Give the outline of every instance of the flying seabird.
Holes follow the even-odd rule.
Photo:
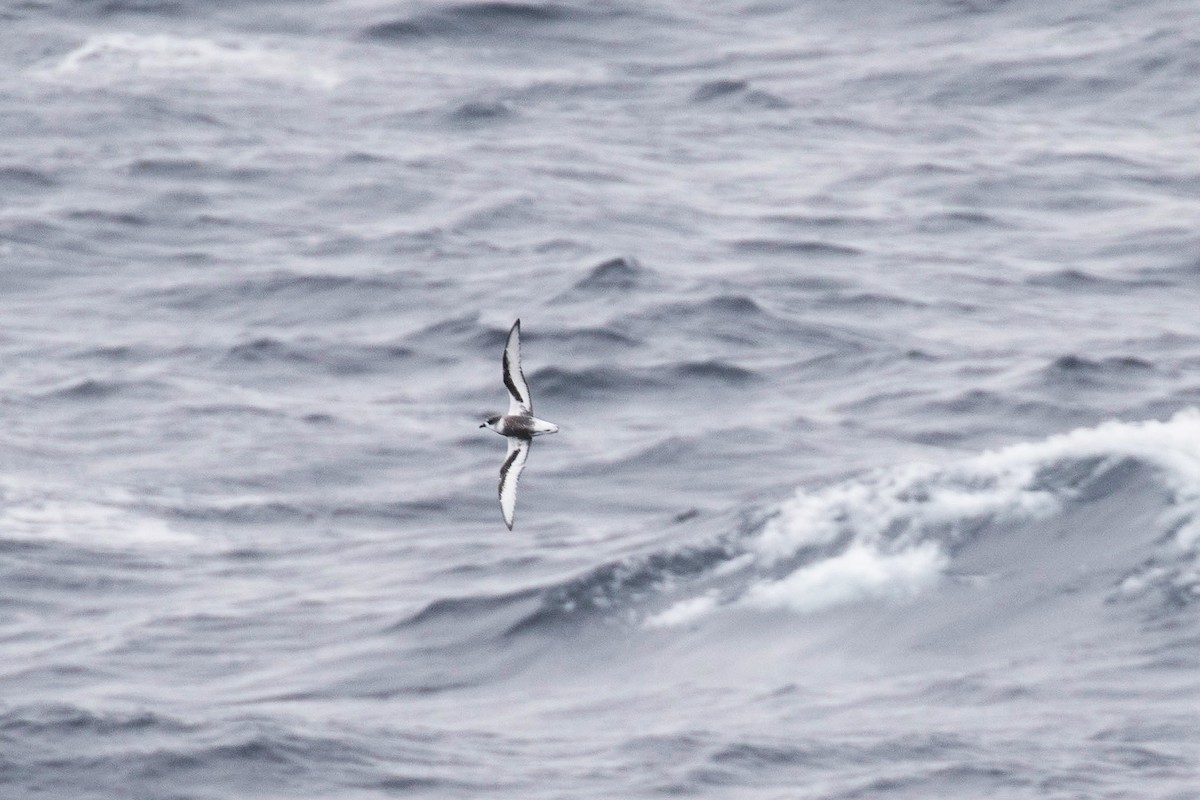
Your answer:
[[[513,527],[518,480],[527,460],[532,438],[538,435],[555,433],[559,430],[557,425],[534,417],[528,385],[522,372],[520,360],[520,319],[510,328],[503,356],[503,381],[510,397],[508,414],[489,417],[480,427],[486,427],[506,437],[508,446],[506,458],[500,469],[499,496],[503,518],[509,530]]]

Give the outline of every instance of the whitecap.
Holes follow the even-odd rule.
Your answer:
[[[53,487],[6,477],[0,480],[0,541],[43,542],[51,541],[68,543],[94,549],[154,548],[195,544],[197,536],[174,529],[163,520],[140,512],[132,507],[134,502],[121,491],[95,492],[84,496],[65,487]]]
[[[753,585],[740,601],[743,606],[761,609],[783,609],[801,613],[810,613],[865,600],[909,600],[936,584],[949,559],[935,542],[926,542],[917,546],[890,553],[865,545],[855,545],[840,554],[798,570],[781,579],[764,581]]]
[[[334,88],[342,81],[336,70],[326,60],[314,54],[295,52],[267,42],[246,40],[218,40],[162,34],[108,33],[91,36],[56,62],[37,71],[40,77],[87,85],[106,84],[135,77],[157,80],[231,80],[252,81],[325,89]]]
[[[1020,521],[1045,518],[1061,511],[1063,503],[1075,497],[1080,487],[1070,480],[1045,479],[1044,475],[1060,464],[1090,460],[1111,463],[1130,458],[1158,469],[1173,492],[1175,509],[1184,509],[1187,522],[1178,528],[1177,543],[1184,549],[1193,549],[1200,540],[1200,527],[1195,512],[1200,509],[1200,411],[1189,408],[1167,421],[1113,422],[1056,435],[1038,442],[1020,443],[947,464],[921,463],[874,471],[862,477],[816,491],[802,490],[782,505],[750,547],[765,564],[789,558],[802,548],[830,544],[845,536],[868,543],[883,539],[916,541],[936,528],[947,528],[943,536],[950,539],[981,521]]]
[[[709,593],[694,598],[678,601],[660,613],[650,616],[643,622],[643,626],[650,629],[675,627],[688,624],[702,618],[718,606],[718,596],[714,593]]]
[[[741,588],[679,601],[645,621],[647,628],[691,624],[719,608],[732,607],[812,613],[855,602],[909,600],[934,587],[951,564],[956,545],[999,524],[1039,521],[1063,512],[1069,504],[1087,500],[1093,484],[1112,470],[1127,461],[1153,469],[1168,490],[1170,503],[1159,519],[1163,531],[1173,531],[1166,549],[1123,578],[1113,590],[1123,596],[1138,596],[1153,586],[1200,596],[1200,411],[1188,409],[1165,421],[1110,422],[1057,435],[1040,441],[1020,443],[944,464],[916,463],[881,469],[820,489],[802,489],[774,510],[760,530],[741,544],[746,549],[732,561],[746,576]]]

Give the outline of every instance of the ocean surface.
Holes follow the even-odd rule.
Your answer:
[[[1200,798],[1200,14],[1194,1],[718,0],[711,2],[29,0],[0,4],[0,797],[4,800],[372,800],[380,798],[839,800]],[[495,496],[505,442],[478,423],[508,406],[499,370],[505,334],[519,316],[535,412],[562,430],[534,441],[510,534]]]

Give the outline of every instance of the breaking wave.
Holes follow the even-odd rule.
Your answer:
[[[341,78],[331,65],[322,64],[312,54],[296,53],[262,42],[211,39],[160,34],[145,34],[114,32],[92,36],[52,64],[39,69],[35,74],[44,79],[65,81],[75,84],[103,85],[135,77],[157,80],[213,81],[223,79],[320,89],[333,89],[341,83]]]
[[[602,617],[655,629],[695,624],[722,611],[810,614],[862,602],[902,603],[935,591],[948,577],[987,592],[991,582],[1030,568],[1015,544],[994,575],[969,575],[972,547],[998,547],[1015,529],[1032,538],[1058,537],[1078,563],[1095,562],[1096,605],[1156,596],[1155,608],[1170,608],[1200,600],[1200,411],[1190,408],[1165,421],[1109,422],[944,463],[922,462],[882,468],[825,486],[802,488],[784,502],[722,518],[688,518],[679,523],[680,536],[696,533],[690,542],[605,563],[564,582],[516,597],[492,598],[509,610],[495,619],[507,635],[579,625],[585,618]],[[1056,592],[1076,591],[1080,576],[1062,574]],[[1151,525],[1129,510],[1148,507]],[[715,524],[721,529],[713,535],[702,534]]]
[[[1126,565],[1124,577],[1111,589],[1123,595],[1142,594],[1155,585],[1175,599],[1200,593],[1200,413],[1189,409],[1167,421],[1113,422],[992,451],[948,464],[918,463],[880,470],[823,488],[801,490],[778,507],[761,526],[739,541],[736,555],[719,567],[736,567],[746,578],[675,602],[648,618],[648,625],[677,624],[727,606],[811,612],[863,599],[903,599],[931,589],[955,564],[955,554],[978,538],[1002,535],[1003,527],[1067,517],[1077,508],[1124,490],[1143,472],[1166,492],[1166,505],[1159,514],[1158,546],[1139,562]]]

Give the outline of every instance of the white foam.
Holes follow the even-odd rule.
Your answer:
[[[107,83],[134,75],[159,80],[181,79],[191,81],[210,79],[237,79],[332,89],[341,82],[338,73],[318,55],[294,52],[260,42],[244,41],[224,41],[159,34],[110,33],[92,36],[53,65],[38,72],[39,76],[92,84]]]
[[[1072,487],[1040,485],[1036,479],[1043,469],[1068,460],[1133,458],[1159,468],[1174,493],[1177,507],[1185,506],[1189,523],[1181,526],[1177,537],[1182,547],[1192,548],[1200,538],[1200,525],[1192,514],[1200,500],[1200,411],[1189,409],[1164,422],[1108,422],[1094,428],[1074,430],[1039,442],[1021,443],[946,465],[916,464],[871,473],[861,478],[813,492],[803,490],[781,506],[751,547],[767,563],[790,557],[806,546],[830,544],[843,535],[868,544],[886,535],[893,540],[916,540],[921,534],[940,526],[949,528],[948,536],[979,520],[1041,519],[1058,512],[1073,493]]]
[[[665,610],[646,619],[643,624],[648,628],[665,628],[685,625],[704,617],[718,605],[718,599],[714,592],[707,594],[677,602]]]
[[[172,529],[165,521],[136,512],[117,493],[109,492],[106,496],[80,497],[65,489],[27,483],[11,478],[4,478],[0,483],[0,540],[37,542],[42,541],[66,542],[99,549],[153,548],[194,544],[197,537]]]
[[[866,545],[854,545],[840,554],[800,569],[782,579],[754,584],[741,600],[739,604],[759,609],[785,609],[800,613],[810,613],[867,599],[908,600],[936,584],[948,561],[947,557],[936,543],[926,542],[917,546],[893,553],[887,553]]]
[[[1164,529],[1175,528],[1174,548],[1196,564],[1170,569],[1173,584],[1200,590],[1200,410],[1188,409],[1165,421],[1111,422],[1050,437],[1042,441],[1017,444],[946,464],[918,463],[880,470],[819,490],[801,490],[783,504],[747,547],[754,560],[747,569],[770,569],[813,548],[842,548],[837,553],[814,562],[804,557],[804,565],[781,578],[763,578],[721,603],[712,594],[681,602],[646,621],[649,627],[688,624],[724,605],[810,613],[857,601],[910,598],[934,586],[950,562],[945,547],[979,524],[1042,519],[1060,512],[1079,490],[1067,479],[1059,483],[1042,478],[1057,465],[1096,459],[1112,463],[1129,458],[1158,469],[1172,496],[1172,507],[1163,520]],[[1129,576],[1118,591],[1136,595],[1167,573],[1156,565],[1143,575]]]

